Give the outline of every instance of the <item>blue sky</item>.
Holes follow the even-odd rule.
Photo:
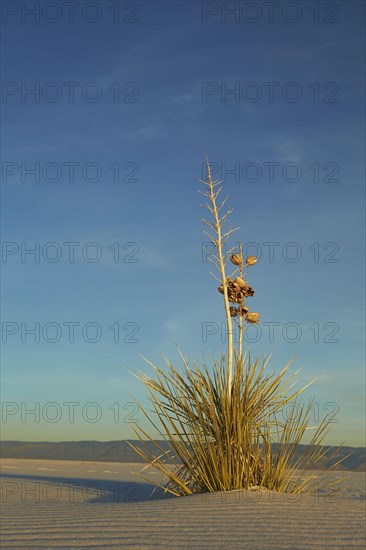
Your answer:
[[[261,314],[261,332],[249,331],[247,344],[253,355],[274,353],[268,369],[276,370],[293,357],[294,369],[304,366],[298,382],[319,378],[308,395],[315,395],[314,420],[335,408],[339,411],[327,441],[332,444],[364,445],[364,170],[364,2],[309,3],[297,2],[296,9],[281,1],[271,20],[264,2],[256,2],[247,12],[243,1],[235,17],[225,12],[231,2],[120,2],[120,21],[113,21],[112,2],[104,1],[96,8],[75,7],[73,23],[61,2],[58,11],[40,11],[38,22],[16,2],[17,12],[3,12],[2,107],[2,363],[2,438],[23,440],[120,439],[133,437],[130,413],[143,424],[142,414],[131,405],[134,397],[146,404],[144,386],[125,370],[150,372],[140,354],[162,366],[164,355],[179,363],[177,346],[190,358],[225,352],[224,311],[205,254],[207,242],[200,219],[206,212],[200,207],[204,157],[209,155],[216,179],[222,178],[233,210],[232,224],[241,226],[232,243],[242,240],[248,253],[258,253],[260,261],[247,275],[256,292],[249,305]],[[74,421],[70,421],[70,402],[75,402]]]

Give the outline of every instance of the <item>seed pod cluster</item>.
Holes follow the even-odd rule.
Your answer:
[[[254,289],[244,281],[241,277],[237,277],[234,279],[231,277],[227,277],[226,283],[229,302],[230,302],[239,306],[230,306],[230,316],[235,317],[239,316],[245,318],[247,322],[254,324],[259,322],[260,313],[249,312],[249,309],[244,304],[246,298],[254,295]],[[243,262],[243,257],[237,253],[230,257],[231,262],[242,270]],[[254,256],[248,256],[245,262],[247,266],[253,265],[257,262],[257,258]],[[224,294],[224,288],[222,283],[218,288],[218,291],[222,294]]]
[[[234,303],[243,304],[246,297],[253,296],[254,292],[253,288],[251,287],[244,281],[240,278],[236,277],[234,281],[231,277],[227,277],[227,281],[228,297],[230,302]],[[218,288],[218,291],[224,295],[224,291],[222,283]]]

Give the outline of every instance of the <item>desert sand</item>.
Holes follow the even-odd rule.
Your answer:
[[[56,548],[63,549],[97,548],[102,549],[212,549],[219,548],[242,549],[299,549],[360,548],[365,546],[365,473],[334,471],[329,482],[339,477],[345,478],[338,491],[329,485],[311,495],[290,496],[262,490],[238,491],[181,497],[164,496],[161,492],[148,500],[153,486],[136,477],[143,464],[120,463],[3,459],[1,463],[1,503],[2,521],[1,548],[36,549]],[[161,475],[150,469],[147,474],[150,478]],[[321,476],[321,471],[314,471],[314,476]]]

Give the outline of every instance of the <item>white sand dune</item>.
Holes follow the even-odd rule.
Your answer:
[[[329,486],[309,496],[282,495],[267,491],[238,491],[181,497],[165,497],[161,494],[148,501],[153,486],[140,480],[131,472],[140,472],[141,464],[2,459],[1,464],[1,499],[2,521],[1,548],[36,549],[56,548],[61,549],[97,548],[102,549],[212,549],[219,548],[242,549],[344,549],[365,547],[365,474],[357,472],[335,472],[331,478],[346,477],[338,492]],[[149,470],[148,477],[159,476],[154,470]],[[322,472],[314,471],[314,476],[319,476]]]

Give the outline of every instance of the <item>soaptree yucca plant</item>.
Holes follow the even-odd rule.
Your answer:
[[[218,274],[211,273],[219,282],[218,292],[223,295],[228,337],[227,352],[217,359],[213,358],[209,366],[204,358],[201,365],[194,360],[192,366],[180,351],[182,365],[180,370],[165,358],[165,368],[160,368],[144,358],[153,370],[152,377],[143,373],[135,375],[146,385],[152,410],[148,412],[139,404],[141,410],[163,444],[138,425],[132,427],[140,441],[139,446],[129,443],[145,461],[166,476],[167,483],[152,482],[173,495],[180,496],[200,492],[229,491],[235,489],[249,489],[255,486],[277,491],[294,493],[311,492],[315,486],[311,470],[320,460],[330,473],[338,463],[333,460],[337,450],[331,456],[327,455],[322,444],[334,417],[328,414],[316,427],[309,426],[313,400],[306,405],[301,400],[301,394],[313,381],[297,390],[293,389],[299,370],[290,376],[286,374],[292,363],[287,363],[278,374],[268,374],[266,370],[269,359],[252,358],[249,352],[243,353],[243,333],[248,325],[259,323],[259,313],[253,312],[247,307],[246,300],[254,295],[254,289],[247,283],[245,270],[257,264],[256,256],[243,257],[242,243],[229,249],[226,244],[230,236],[238,228],[226,227],[232,209],[223,210],[228,198],[220,199],[222,181],[213,181],[207,158],[207,179],[201,182],[206,186],[201,192],[207,199],[205,207],[211,215],[209,220],[203,219],[205,234],[213,245],[214,251],[210,258]],[[299,444],[307,430],[313,430],[312,437],[304,452],[298,453]],[[291,410],[286,416],[282,413]]]

